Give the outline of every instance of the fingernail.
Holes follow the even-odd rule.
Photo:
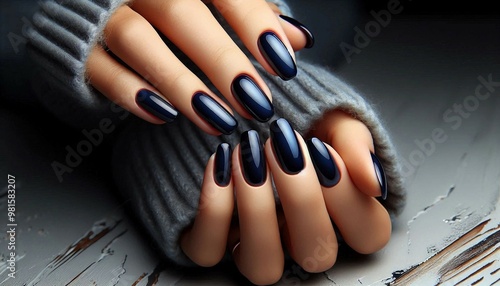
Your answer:
[[[231,153],[231,146],[227,143],[221,143],[218,147],[216,151],[214,162],[214,179],[217,185],[222,187],[226,187],[229,183],[231,178],[231,159],[230,161]]]
[[[289,123],[286,119],[281,118],[271,123],[270,132],[273,148],[278,161],[283,171],[288,174],[298,174],[304,167],[304,162],[301,149],[297,138],[294,131]]]
[[[276,73],[284,80],[289,80],[295,77],[297,73],[297,69],[296,64],[283,42],[279,39],[275,33],[267,31],[263,33],[259,38],[258,42],[258,46],[260,51],[266,60]]]
[[[245,108],[254,118],[261,122],[267,122],[274,114],[274,109],[272,104],[269,99],[259,86],[253,81],[253,79],[246,75],[240,75],[233,80],[232,85],[232,92],[235,97]]]
[[[250,130],[245,132],[241,135],[240,152],[240,160],[242,165],[244,178],[249,185],[254,186],[261,186],[266,181],[267,173],[266,162],[264,158],[264,155],[261,142],[258,133],[254,130]]]
[[[373,163],[377,179],[380,185],[381,189],[381,197],[384,201],[386,199],[388,194],[386,176],[384,170],[380,161],[376,155],[372,153],[371,152],[371,156]]]
[[[284,15],[280,15],[280,18],[291,24],[303,32],[303,33],[306,37],[306,43],[305,48],[309,49],[313,47],[315,42],[314,36],[310,30],[304,25],[300,22],[293,18]]]
[[[307,144],[309,152],[319,180],[320,184],[325,187],[332,187],[338,184],[340,180],[341,176],[340,172],[332,156],[328,150],[323,142],[317,138],[313,137],[312,139],[307,140],[306,144]]]
[[[212,98],[206,94],[199,92],[193,96],[192,101],[192,105],[197,114],[211,124],[211,125],[222,133],[227,135],[232,133],[234,131],[238,124],[235,118],[223,107],[216,101]]]
[[[136,103],[142,108],[151,114],[166,122],[171,122],[175,119],[178,114],[178,112],[173,106],[160,96],[153,92],[149,90],[145,89],[140,89],[136,95]]]

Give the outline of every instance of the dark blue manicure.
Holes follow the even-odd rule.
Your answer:
[[[309,152],[319,180],[320,184],[325,187],[332,187],[338,184],[340,180],[341,176],[340,171],[337,166],[335,161],[323,142],[317,138],[314,137],[306,142]]]
[[[232,92],[235,97],[246,109],[254,118],[261,122],[267,122],[274,114],[274,109],[272,104],[269,99],[259,86],[253,81],[253,79],[246,75],[240,75],[233,80],[231,88],[232,88]]]
[[[192,101],[192,105],[197,114],[203,118],[208,122],[215,128],[222,133],[227,135],[232,133],[234,131],[238,124],[235,118],[223,107],[216,101],[212,98],[206,94],[199,92],[193,96]]]
[[[380,161],[376,155],[372,153],[371,152],[371,156],[373,163],[376,175],[381,188],[381,199],[386,200],[388,193],[386,176],[382,165]]]
[[[297,69],[296,64],[294,60],[281,40],[277,36],[275,33],[267,31],[269,32],[265,32],[259,37],[258,44],[259,49],[263,56],[276,73],[284,80],[289,80],[295,77],[297,73]]]
[[[293,18],[283,15],[279,15],[281,16],[279,17],[288,22],[303,32],[303,33],[306,37],[306,44],[304,48],[308,49],[313,47],[315,42],[314,36],[310,30],[304,25],[300,22]]]
[[[245,132],[241,135],[240,152],[240,160],[242,165],[243,173],[245,179],[248,184],[252,186],[261,186],[266,181],[267,173],[267,169],[261,142],[258,133],[254,130],[250,130]]]
[[[270,133],[274,152],[283,171],[288,174],[298,174],[304,167],[304,161],[301,149],[297,138],[294,131],[286,119],[281,118],[271,123],[270,128]]]
[[[217,185],[222,187],[226,187],[229,183],[231,178],[231,146],[227,143],[221,143],[218,147],[215,155],[214,164],[214,179]]]
[[[161,97],[153,92],[145,89],[140,89],[136,96],[136,103],[142,108],[151,114],[166,122],[171,122],[175,119],[178,114],[178,112],[174,107]]]

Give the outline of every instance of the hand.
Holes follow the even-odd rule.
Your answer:
[[[245,118],[254,118],[263,122],[269,120],[274,113],[270,91],[250,61],[219,24],[205,4],[199,0],[135,0],[128,6],[122,6],[112,16],[104,30],[104,41],[110,53],[99,45],[95,46],[87,62],[87,74],[91,84],[99,91],[110,99],[144,120],[158,124],[174,120],[179,111],[207,133],[215,135],[231,133],[238,124],[229,106],[219,98],[191,71],[184,64],[163,41],[155,28],[163,34],[197,65],[237,112]],[[293,51],[311,45],[313,38],[307,29],[292,19],[277,16],[278,10],[263,0],[241,1],[215,0],[211,2],[239,36],[245,46],[266,70],[286,80],[293,78],[297,72]]]
[[[372,139],[367,127],[339,110],[326,115],[315,127],[312,138],[306,142],[297,132],[293,131],[286,120],[281,119],[271,124],[271,137],[262,148],[258,134],[254,130],[243,133],[240,145],[236,146],[231,159],[228,145],[221,145],[207,164],[200,200],[199,212],[192,227],[185,232],[181,239],[181,246],[186,255],[199,265],[210,266],[219,262],[228,248],[232,249],[234,260],[240,272],[255,284],[272,284],[280,279],[284,269],[284,249],[288,250],[292,258],[305,270],[311,272],[322,272],[332,267],[337,258],[337,241],[332,220],[348,246],[363,254],[373,253],[384,247],[389,240],[391,232],[390,215],[375,197],[386,197],[386,188],[383,170],[374,155]],[[231,227],[235,199],[238,213],[238,227]],[[276,205],[271,182],[272,175],[281,204]]]

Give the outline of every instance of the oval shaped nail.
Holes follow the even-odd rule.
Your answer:
[[[314,36],[310,30],[303,24],[297,20],[293,18],[284,15],[280,15],[279,17],[297,28],[302,31],[306,38],[306,44],[304,48],[308,49],[313,47],[315,42],[315,40]]]
[[[221,105],[209,95],[199,92],[193,96],[192,100],[192,104],[193,108],[198,115],[203,118],[215,128],[224,134],[228,135],[232,133],[236,128],[238,124],[235,118]]]
[[[245,180],[249,185],[254,186],[261,186],[266,181],[267,175],[267,171],[266,162],[264,157],[263,148],[258,133],[254,130],[250,130],[245,132],[241,134],[240,151],[240,160],[242,167]]]
[[[255,82],[252,78],[247,75],[240,75],[234,79],[231,86],[232,92],[234,96],[245,108],[255,119],[261,122],[267,122],[274,114],[274,108],[270,100],[262,90]]]
[[[317,138],[313,137],[306,142],[309,152],[312,161],[315,168],[318,179],[321,185],[328,188],[337,185],[341,178],[341,174],[339,169],[333,157],[323,142]]]
[[[289,80],[295,77],[297,73],[297,67],[295,62],[293,58],[284,44],[278,37],[275,33],[269,31],[262,33],[258,40],[258,47],[261,53],[268,63],[271,66],[278,76],[284,80]]]
[[[370,152],[373,163],[375,172],[375,173],[381,189],[381,197],[384,201],[385,200],[387,199],[388,191],[387,182],[385,172],[382,165],[380,161],[376,155]]]
[[[153,115],[166,122],[170,122],[174,121],[178,114],[178,112],[173,106],[160,96],[153,92],[149,90],[145,89],[140,89],[136,95],[135,101],[139,106],[149,113]]]
[[[270,132],[273,149],[279,164],[284,172],[288,174],[296,174],[303,170],[304,166],[304,161],[301,149],[295,133],[288,121],[281,117],[280,119],[273,121],[270,126]]]
[[[222,187],[226,187],[229,183],[231,178],[231,146],[227,143],[221,143],[217,148],[215,155],[214,162],[214,167],[213,174],[216,184]]]

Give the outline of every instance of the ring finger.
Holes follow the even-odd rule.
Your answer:
[[[252,130],[242,133],[240,144],[233,154],[233,172],[239,221],[240,243],[234,247],[233,254],[235,262],[241,273],[255,284],[271,284],[277,282],[282,276],[284,264],[284,256],[281,244],[275,203],[270,176],[264,156],[261,142],[257,131]]]

